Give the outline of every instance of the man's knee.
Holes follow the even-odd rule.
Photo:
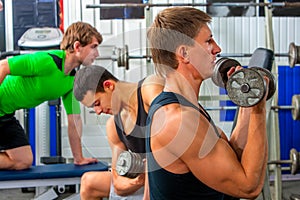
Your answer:
[[[14,163],[14,167],[12,167],[16,170],[20,170],[27,169],[31,167],[33,162],[33,156],[28,156],[30,155],[26,156],[27,157],[21,160],[15,160],[13,161]]]
[[[89,174],[91,173],[86,172],[88,173],[84,173],[81,178],[80,194],[82,197],[86,197],[90,195],[91,193],[91,181],[90,181],[93,177]]]
[[[91,184],[93,177],[90,173],[86,172],[88,173],[84,173],[81,178],[81,187],[85,188],[83,189],[88,189],[91,185]]]
[[[9,169],[21,170],[25,169],[30,168],[33,162],[33,155],[31,149],[29,145],[25,146],[24,146],[8,150],[5,151],[6,154],[8,158],[9,165],[10,165]]]

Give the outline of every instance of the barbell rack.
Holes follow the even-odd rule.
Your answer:
[[[111,4],[112,3],[88,4],[87,3],[86,8],[146,8],[148,9],[152,7],[161,7],[182,6],[215,6],[215,7],[219,6],[240,7],[254,6],[263,7],[265,6],[270,7],[282,7],[286,8],[295,7],[300,7],[300,2],[272,2],[268,3],[242,2],[232,3],[228,2],[220,3],[214,2],[216,3],[153,3],[131,3]]]

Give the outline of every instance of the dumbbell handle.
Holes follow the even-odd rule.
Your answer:
[[[276,110],[280,110],[278,109],[283,110],[292,110],[297,108],[295,106],[285,105],[279,105],[281,106],[277,105],[279,106],[272,106],[272,109]]]
[[[268,161],[268,164],[292,164],[292,160],[270,160],[272,161]]]

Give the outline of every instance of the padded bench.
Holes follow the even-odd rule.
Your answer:
[[[81,177],[85,172],[92,171],[108,171],[108,164],[104,162],[98,161],[100,162],[94,164],[82,165],[66,164],[56,164],[33,166],[29,169],[23,170],[0,170],[0,189],[18,188],[35,187],[56,186],[75,185],[79,185]],[[35,198],[38,199],[51,199],[48,197],[46,198]]]

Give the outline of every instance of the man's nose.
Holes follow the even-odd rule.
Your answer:
[[[100,115],[102,112],[103,111],[101,107],[97,106],[98,107],[94,107],[94,110],[97,115]]]
[[[96,49],[95,56],[98,57],[99,57],[100,53],[99,55],[99,51],[100,50]]]

